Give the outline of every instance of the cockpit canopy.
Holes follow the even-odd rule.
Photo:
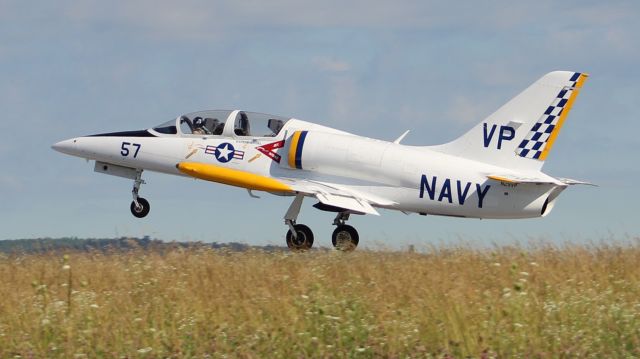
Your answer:
[[[289,118],[267,114],[234,110],[206,110],[182,115],[175,119],[164,123],[153,128],[156,133],[167,135],[194,136],[212,136],[243,137],[247,136],[254,137],[276,137],[289,119]]]

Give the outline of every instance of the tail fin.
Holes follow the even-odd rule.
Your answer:
[[[441,152],[513,169],[534,170],[541,169],[580,90],[588,75],[583,73],[562,71],[556,71],[545,75],[464,135],[454,141],[432,148]]]

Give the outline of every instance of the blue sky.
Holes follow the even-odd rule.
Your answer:
[[[281,221],[290,199],[268,196],[253,200],[242,190],[200,181],[147,173],[141,193],[151,201],[151,215],[140,221],[129,214],[130,181],[94,173],[91,163],[55,152],[48,146],[62,139],[99,132],[145,128],[200,109],[235,108],[290,116],[389,141],[411,128],[405,143],[419,145],[443,143],[459,136],[542,75],[553,70],[573,70],[591,74],[544,168],[548,174],[592,181],[601,187],[574,187],[564,192],[550,216],[543,219],[500,221],[411,216],[384,210],[381,217],[355,217],[349,222],[360,230],[362,244],[396,247],[463,240],[479,243],[503,243],[540,237],[555,241],[624,238],[639,235],[640,196],[636,186],[639,176],[640,88],[638,84],[640,56],[640,5],[636,2],[556,1],[521,2],[340,1],[306,2],[278,0],[269,2],[161,1],[64,1],[50,2],[0,1],[0,109],[5,120],[0,121],[0,239],[63,236],[100,237],[149,235],[166,240],[239,241],[254,244],[283,244],[286,228]],[[330,245],[332,214],[314,210],[308,200],[298,221],[313,227],[319,245]]]

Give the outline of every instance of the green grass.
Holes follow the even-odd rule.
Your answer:
[[[110,254],[71,253],[65,257],[53,254],[0,257],[0,357],[131,357],[276,357],[544,357],[640,357],[640,244],[636,244],[556,247],[546,245],[525,249],[510,246],[481,251],[468,248],[434,248],[425,253],[359,251],[353,252],[268,253],[255,251],[240,253],[202,249],[173,250],[162,253],[141,250],[128,253]]]

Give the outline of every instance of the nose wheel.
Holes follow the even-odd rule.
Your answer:
[[[149,202],[145,199],[141,197],[137,197],[137,204],[136,201],[132,201],[130,207],[131,212],[134,216],[138,218],[142,218],[148,215],[150,208]]]
[[[141,178],[143,170],[138,170],[136,174],[132,191],[133,200],[130,206],[131,213],[137,218],[142,218],[148,215],[150,211],[150,205],[148,201],[138,195],[139,190],[142,184],[145,184],[145,181]]]

